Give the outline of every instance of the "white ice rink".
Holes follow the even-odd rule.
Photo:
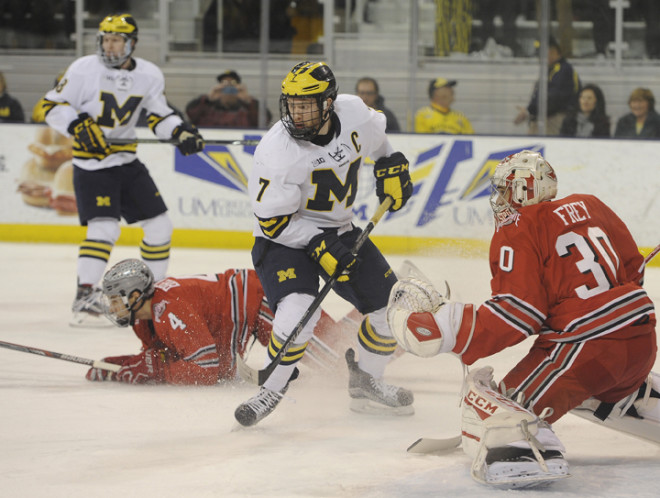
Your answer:
[[[386,379],[415,391],[415,416],[392,418],[354,414],[348,410],[347,375],[343,362],[331,377],[306,368],[275,412],[254,428],[238,429],[233,417],[234,408],[257,391],[245,383],[208,387],[133,386],[85,381],[86,366],[0,348],[0,497],[199,497],[224,496],[319,497],[488,497],[504,495],[547,498],[564,496],[657,497],[660,472],[660,447],[597,426],[569,414],[554,425],[567,450],[572,476],[543,490],[497,491],[478,485],[469,477],[469,459],[459,450],[444,456],[407,455],[406,448],[420,436],[447,437],[459,434],[458,392],[462,383],[459,361],[447,355],[424,360],[407,354],[394,361],[386,372]],[[74,329],[67,326],[74,290],[77,247],[70,245],[16,244],[0,243],[0,340],[95,359],[110,355],[138,353],[139,342],[129,329]],[[438,284],[448,279],[456,299],[479,303],[489,296],[489,277],[486,259],[450,259],[438,254],[434,257],[408,257]],[[231,267],[251,267],[249,251],[191,250],[173,248],[170,269],[172,275],[218,272]],[[498,380],[530,346],[525,342],[478,365],[493,365]],[[660,268],[648,269],[645,284],[656,304],[660,303]],[[331,293],[323,307],[337,319],[348,310],[348,306]],[[137,248],[116,247],[110,263],[138,255]],[[389,256],[395,270],[405,257]]]

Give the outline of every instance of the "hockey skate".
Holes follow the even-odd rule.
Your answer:
[[[296,368],[285,387],[280,392],[274,391],[262,386],[257,394],[238,406],[235,412],[235,418],[241,425],[246,427],[255,425],[264,418],[274,411],[288,389],[291,381],[296,379],[300,371]]]
[[[75,327],[87,327],[100,328],[111,327],[112,323],[104,316],[104,312],[102,304],[102,293],[101,289],[90,286],[86,286],[78,285],[77,294],[72,306],[73,317],[70,322],[70,326]]]
[[[381,379],[376,379],[368,373],[361,370],[355,360],[355,353],[353,349],[347,349],[345,356],[349,371],[349,394],[351,398],[350,409],[355,412],[366,413],[373,413],[401,415],[411,415],[415,412],[412,405],[414,398],[413,393],[406,389],[387,384]]]
[[[539,451],[539,459],[534,453],[532,449],[509,446],[489,449],[482,469],[475,469],[472,475],[475,479],[491,486],[503,489],[517,489],[535,487],[548,484],[557,479],[569,477],[569,466],[560,451],[556,450]]]

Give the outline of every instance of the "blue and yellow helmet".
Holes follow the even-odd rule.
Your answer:
[[[97,38],[97,53],[105,65],[109,67],[120,67],[129,59],[135,48],[138,38],[138,27],[134,18],[128,13],[122,14],[114,14],[106,17],[100,22]],[[125,41],[124,53],[120,55],[106,55],[103,49],[103,36],[106,34],[114,34],[122,36]]]
[[[334,102],[337,96],[337,84],[334,74],[325,62],[311,62],[307,61],[298,64],[289,72],[282,82],[281,87],[282,91],[280,99],[280,115],[283,123],[291,136],[298,139],[312,140],[317,136],[319,131],[331,115],[334,108]],[[318,126],[299,129],[294,125],[289,112],[287,102],[289,97],[304,98],[313,98],[322,112],[322,119]],[[327,106],[328,99],[333,101]]]

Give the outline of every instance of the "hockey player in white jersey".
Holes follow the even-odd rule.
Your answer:
[[[63,134],[74,137],[73,154],[75,195],[81,224],[87,226],[86,239],[80,244],[77,267],[78,289],[73,305],[74,318],[70,325],[90,324],[100,313],[98,284],[106,267],[112,249],[120,234],[119,220],[123,217],[129,224],[139,222],[144,232],[140,247],[141,257],[159,280],[165,277],[169,260],[172,226],[165,203],[144,164],[136,157],[137,143],[125,145],[108,145],[109,139],[136,139],[135,129],[141,110],[147,110],[149,127],[161,139],[177,139],[179,151],[186,156],[203,150],[203,139],[194,126],[186,122],[167,104],[164,94],[164,77],[159,68],[150,62],[132,55],[138,40],[138,25],[130,14],[109,15],[100,23],[97,42],[98,54],[81,57],[73,62],[55,88],[47,93],[43,101],[46,123]]]
[[[396,276],[376,246],[368,239],[355,258],[350,250],[362,231],[353,225],[352,207],[357,193],[359,169],[367,157],[375,160],[377,194],[382,203],[388,195],[394,199],[390,211],[400,210],[413,192],[407,161],[402,153],[394,151],[385,134],[386,115],[367,107],[358,96],[338,95],[336,81],[330,68],[323,62],[304,62],[295,66],[283,80],[280,107],[280,119],[264,137],[257,148],[248,187],[255,218],[255,242],[252,252],[253,263],[275,315],[268,353],[267,363],[275,357],[319,291],[319,275],[326,279],[344,270],[333,290],[367,316],[358,330],[358,361],[352,348],[346,352],[349,374],[349,392],[352,409],[359,412],[388,411],[398,414],[412,414],[413,395],[410,391],[387,384],[382,380],[385,366],[397,347],[386,320],[386,308],[389,292],[396,281]],[[302,357],[320,314],[320,309],[312,317],[255,396],[242,404],[235,410],[235,418],[244,426],[254,425],[274,410],[290,383],[297,375],[296,364]]]

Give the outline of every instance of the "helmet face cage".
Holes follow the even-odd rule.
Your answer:
[[[97,54],[105,65],[109,67],[119,67],[125,63],[130,57],[134,50],[137,40],[138,30],[137,23],[130,14],[109,15],[99,24],[99,31],[97,35]],[[103,40],[105,34],[112,34],[121,36],[125,40],[124,53],[117,55],[112,55],[106,54],[103,48]]]
[[[337,87],[334,75],[328,66],[322,62],[315,63],[303,62],[294,67],[282,82],[282,92],[279,104],[281,120],[290,135],[294,138],[310,141],[314,139],[330,117],[334,108],[334,101],[337,95]],[[296,125],[292,116],[289,98],[310,98],[317,106],[305,120],[312,122],[307,126],[301,127]],[[315,120],[312,114],[318,111],[320,115],[319,119]],[[332,100],[331,104],[326,103],[328,99]]]
[[[105,316],[118,326],[125,327],[134,323],[134,312],[141,307],[142,303],[154,294],[154,279],[153,274],[143,261],[135,259],[128,259],[114,265],[105,275],[102,283],[103,297],[102,302]],[[131,303],[129,298],[137,292],[137,298]]]
[[[536,204],[540,202],[553,199],[557,192],[557,180],[554,170],[546,160],[537,152],[526,150],[507,157],[498,165],[491,179],[491,190],[490,203],[496,219],[498,226],[510,223],[518,216],[518,208]]]

